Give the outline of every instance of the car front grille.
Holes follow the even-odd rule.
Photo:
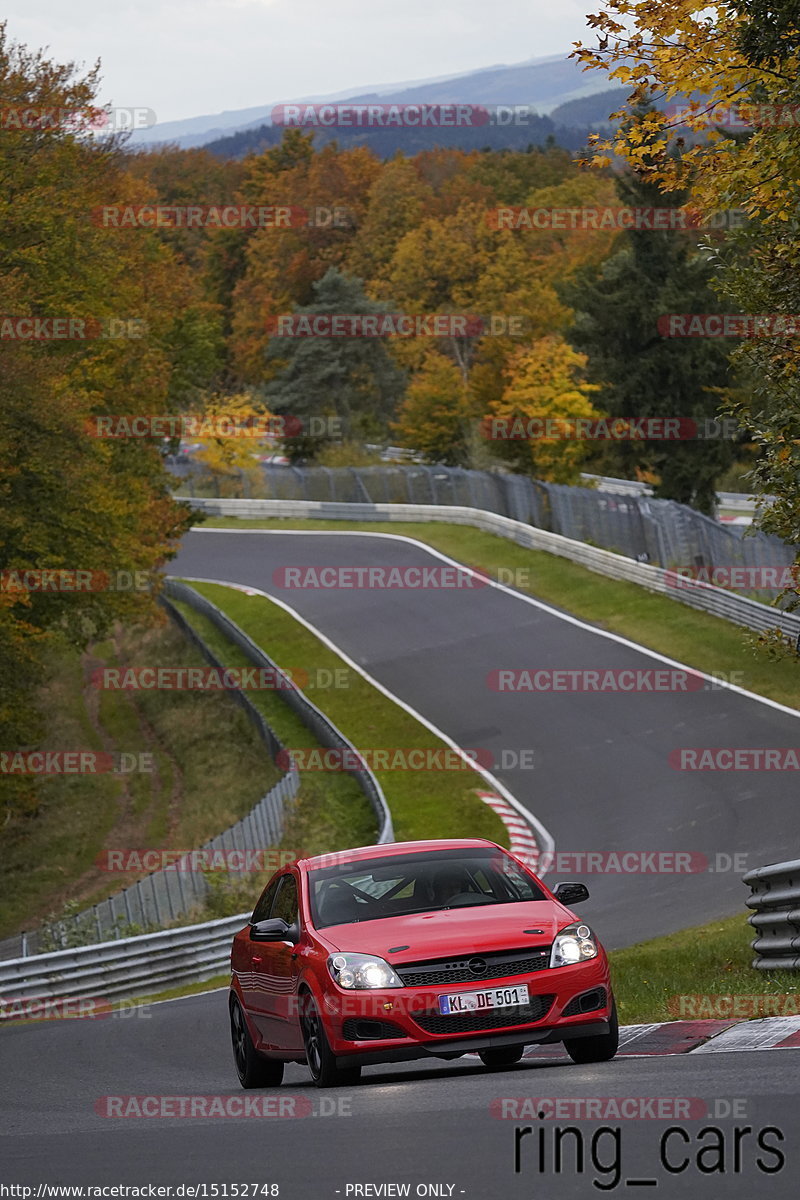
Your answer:
[[[406,986],[435,986],[525,975],[548,967],[550,960],[550,945],[487,954],[464,956],[457,959],[442,959],[423,962],[395,965],[394,969]],[[472,969],[470,963],[478,966],[478,962],[485,963],[485,969],[481,971]]]
[[[414,1021],[425,1031],[433,1034],[464,1033],[498,1029],[536,1022],[542,1020],[553,1005],[554,995],[535,995],[528,1004],[496,1009],[478,1013],[444,1015],[434,1011],[429,1011],[412,1014]]]

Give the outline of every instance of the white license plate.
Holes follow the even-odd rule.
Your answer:
[[[444,1015],[451,1015],[476,1012],[498,1008],[511,1007],[529,1003],[529,990],[526,984],[510,987],[503,987],[471,992],[446,994],[438,997],[440,1013]]]

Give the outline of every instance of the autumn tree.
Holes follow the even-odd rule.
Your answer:
[[[611,0],[590,21],[602,39],[595,48],[578,44],[574,54],[587,66],[608,71],[610,77],[630,86],[632,99],[651,98],[655,107],[643,125],[620,129],[615,138],[597,144],[590,161],[604,168],[614,152],[668,191],[688,187],[695,205],[706,216],[719,209],[742,208],[750,215],[749,225],[718,252],[718,291],[745,314],[797,314],[800,301],[800,245],[797,216],[800,193],[800,131],[795,117],[800,96],[800,15],[795,4],[777,5],[758,0],[724,0],[710,8],[697,0]],[[737,353],[740,368],[750,369],[751,397],[732,408],[762,449],[753,479],[757,488],[777,498],[760,519],[763,528],[794,545],[800,540],[800,356],[793,337],[766,335],[745,342]],[[719,108],[735,108],[748,136],[727,136]],[[669,108],[677,95],[696,92],[690,113],[676,116]],[[689,128],[694,140],[677,155],[670,152]]]
[[[334,141],[315,154],[312,135],[292,129],[285,131],[282,144],[246,162],[247,172],[241,191],[242,200],[251,204],[284,206],[293,213],[287,226],[259,229],[248,235],[244,255],[244,270],[232,293],[231,340],[232,360],[241,383],[259,386],[269,378],[264,353],[268,343],[267,318],[313,302],[315,285],[331,267],[345,270],[349,249],[368,206],[369,190],[383,167],[379,160],[363,146],[341,152]]]
[[[416,450],[430,461],[452,465],[469,465],[471,431],[475,418],[475,406],[471,401],[461,372],[452,360],[430,348],[424,355],[418,368],[413,372],[394,428],[402,444]]]
[[[576,353],[561,336],[551,335],[536,340],[530,347],[521,348],[512,356],[508,371],[508,382],[502,393],[491,405],[483,425],[483,433],[510,468],[518,472],[559,483],[574,483],[578,481],[581,463],[587,453],[587,442],[572,436],[576,420],[596,421],[603,415],[590,399],[598,388],[585,380],[586,356]],[[552,422],[551,426],[544,425],[545,420]]]
[[[114,620],[153,616],[152,595],[100,586],[118,572],[151,571],[168,558],[189,520],[185,508],[172,500],[157,441],[139,438],[101,439],[86,434],[97,415],[165,412],[172,383],[173,354],[183,355],[184,370],[192,370],[192,331],[178,329],[179,316],[202,302],[189,274],[150,229],[105,229],[93,216],[102,206],[152,201],[152,189],[125,173],[123,152],[115,139],[91,140],[63,127],[5,127],[0,144],[2,244],[0,248],[0,311],[8,326],[0,343],[0,546],[3,694],[0,703],[0,746],[35,744],[37,733],[32,689],[43,669],[46,642],[55,630],[78,646],[108,629]],[[5,114],[18,108],[82,112],[94,104],[96,73],[80,78],[72,64],[61,65],[10,43],[0,27],[0,86]],[[97,591],[28,590],[14,585],[15,573],[58,568],[97,572]],[[13,335],[21,318],[43,321],[41,340]],[[0,778],[9,817],[19,810],[19,787]],[[75,321],[76,337],[48,337],[48,321]],[[34,789],[28,789],[24,809],[35,803]]]

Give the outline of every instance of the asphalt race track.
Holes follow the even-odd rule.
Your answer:
[[[797,1059],[793,1050],[618,1058],[611,1063],[579,1068],[564,1058],[532,1058],[501,1072],[487,1072],[476,1059],[366,1068],[359,1087],[318,1092],[302,1067],[289,1066],[281,1089],[249,1094],[274,1104],[284,1097],[284,1117],[122,1117],[106,1097],[242,1097],[232,1063],[224,990],[143,1008],[137,1015],[14,1026],[0,1029],[0,1185],[29,1185],[35,1198],[38,1184],[278,1184],[281,1200],[417,1195],[492,1200],[564,1200],[604,1193],[698,1199],[795,1197],[800,1166],[800,1107],[797,1102]],[[662,694],[500,694],[486,687],[487,673],[499,667],[653,667],[653,659],[493,588],[464,591],[282,591],[272,582],[275,569],[292,564],[430,564],[426,551],[406,543],[363,537],[203,533],[189,535],[171,572],[243,583],[274,593],[311,621],[373,676],[464,746],[489,748],[494,754],[534,747],[535,769],[497,768],[498,777],[550,829],[558,850],[671,850],[749,854],[748,867],[784,856],[797,836],[796,784],[783,773],[677,772],[668,766],[668,753],[679,746],[789,746],[798,744],[797,718],[726,690]],[[743,909],[745,890],[735,872],[704,872],[690,875],[584,876],[593,894],[584,911],[611,947]],[[678,1098],[689,1117],[593,1120],[498,1117],[503,1098]],[[555,1130],[564,1130],[563,1162],[554,1170]],[[519,1172],[515,1172],[515,1131],[534,1126],[519,1143]],[[229,1197],[219,1188],[194,1195]]]
[[[489,750],[497,764],[533,747],[534,770],[497,766],[494,773],[543,823],[554,838],[557,852],[606,851],[682,851],[706,856],[711,865],[725,867],[733,853],[746,853],[747,869],[784,858],[800,832],[796,777],[785,771],[679,771],[669,766],[669,752],[682,747],[784,747],[800,745],[799,718],[723,688],[683,693],[500,693],[487,686],[487,675],[498,668],[657,668],[663,665],[645,654],[532,606],[518,595],[487,586],[474,589],[288,589],[275,584],[275,573],[288,566],[377,566],[442,565],[419,545],[374,535],[204,532],[190,534],[170,568],[172,575],[213,578],[257,587],[289,604],[381,683],[463,746]],[[735,871],[702,871],[690,874],[587,875],[591,898],[583,910],[611,949],[740,911],[747,893]],[[279,647],[269,648],[279,663]],[[313,698],[324,708],[324,694]]]
[[[451,1196],[480,1200],[562,1200],[603,1194],[595,1180],[616,1195],[655,1194],[669,1199],[796,1197],[800,1134],[795,1051],[618,1059],[595,1067],[578,1067],[566,1061],[527,1061],[502,1072],[487,1073],[475,1058],[446,1063],[366,1068],[358,1088],[317,1091],[301,1066],[290,1066],[281,1089],[249,1095],[284,1097],[298,1110],[325,1104],[334,1113],[291,1118],[116,1118],[97,1115],[94,1104],[103,1096],[243,1096],[235,1076],[229,1042],[224,991],[153,1006],[148,1016],[65,1022],[3,1029],[0,1044],[3,1079],[15,1079],[13,1089],[3,1088],[0,1173],[3,1183],[128,1184],[279,1183],[281,1200],[337,1200],[349,1184],[411,1184],[455,1185]],[[567,1121],[498,1119],[492,1102],[514,1097],[662,1097],[705,1102],[714,1112],[742,1114],[734,1119]],[[561,1174],[551,1172],[552,1128],[581,1128],[585,1154],[581,1174],[565,1148]],[[707,1125],[722,1129],[726,1171],[704,1174],[697,1166],[697,1153],[713,1135],[697,1138]],[[762,1172],[755,1159],[774,1169],[779,1160],[757,1150],[757,1132],[770,1125],[780,1129],[785,1163],[774,1175]],[[537,1140],[533,1134],[521,1143],[521,1172],[514,1174],[514,1130],[532,1125],[544,1127],[547,1171],[540,1173]],[[659,1143],[673,1124],[685,1130],[667,1142],[667,1159],[674,1166],[690,1158],[683,1172],[671,1175],[660,1165]],[[742,1140],[740,1171],[733,1170],[734,1127],[754,1130]],[[593,1160],[590,1143],[601,1128],[620,1129],[618,1150],[612,1134],[598,1135]],[[655,1180],[657,1185],[626,1185],[625,1180]],[[607,1170],[618,1160],[620,1172]]]

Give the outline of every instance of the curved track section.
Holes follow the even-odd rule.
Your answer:
[[[291,566],[430,567],[442,559],[418,542],[385,535],[335,533],[202,531],[189,534],[170,570],[174,575],[212,578],[261,589],[295,610],[394,695],[418,711],[461,746],[486,748],[495,758],[494,774],[550,831],[567,874],[586,878],[592,897],[585,910],[611,948],[742,910],[745,893],[738,873],[725,868],[734,854],[745,854],[748,868],[782,856],[800,831],[793,772],[679,771],[670,766],[670,753],[683,747],[784,747],[798,744],[799,714],[733,689],[717,687],[692,692],[586,693],[507,693],[491,690],[486,680],[497,668],[607,668],[658,669],[670,661],[506,588],[490,586],[466,589],[287,589],[281,585],[284,569]],[[686,873],[584,873],[579,854],[619,852],[692,853],[691,866],[705,868]],[[525,750],[533,749],[534,769],[505,765]],[[550,881],[563,876],[557,859]]]
[[[225,990],[144,1008],[138,1016],[0,1028],[0,1183],[33,1189],[1,1194],[28,1198],[65,1194],[37,1190],[37,1184],[163,1186],[176,1197],[231,1197],[234,1183],[276,1185],[282,1200],[341,1200],[408,1195],[475,1200],[568,1200],[598,1194],[654,1194],[671,1200],[793,1198],[800,1164],[800,1121],[794,1051],[628,1058],[581,1068],[562,1058],[529,1057],[509,1070],[489,1074],[474,1060],[365,1068],[362,1084],[351,1091],[316,1091],[303,1068],[289,1065],[282,1088],[253,1094],[280,1116],[106,1116],[107,1111],[133,1111],[125,1097],[206,1097],[242,1105],[230,1051]],[[381,683],[462,745],[489,747],[498,759],[504,750],[534,747],[534,771],[497,767],[500,778],[554,833],[558,850],[750,851],[752,862],[783,854],[798,829],[795,787],[782,774],[678,773],[669,768],[668,754],[679,746],[787,746],[797,742],[797,716],[733,691],[642,695],[500,694],[485,686],[488,673],[499,667],[652,667],[655,656],[505,590],[282,592],[274,583],[275,571],[286,565],[429,565],[431,555],[418,544],[375,537],[205,533],[189,535],[173,569],[177,575],[217,578],[265,590],[293,606]],[[586,909],[610,945],[619,945],[743,908],[739,876],[705,872],[686,876],[586,876],[593,895]],[[670,1119],[586,1120],[537,1118],[554,1098],[576,1101],[635,1098],[684,1106]],[[505,1100],[530,1102],[523,1115],[500,1120]],[[554,1161],[557,1130],[577,1129],[563,1144],[560,1170]],[[683,1130],[663,1150],[663,1136],[670,1126]],[[524,1136],[515,1160],[517,1129],[536,1129]],[[759,1137],[778,1150],[760,1150]]]

